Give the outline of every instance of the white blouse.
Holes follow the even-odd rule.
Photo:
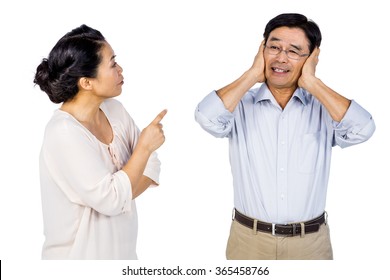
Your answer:
[[[140,131],[121,103],[114,99],[108,99],[102,103],[101,108],[110,122],[114,136],[112,143],[108,145],[101,142],[87,129],[71,115],[59,109],[55,111],[46,128],[40,156],[40,176],[45,240],[42,252],[42,259],[137,259],[136,247],[138,224],[136,206],[132,196],[131,183],[127,175],[121,168],[128,161],[137,142]],[[160,163],[155,152],[149,159],[143,175],[150,178],[157,184],[159,183]]]

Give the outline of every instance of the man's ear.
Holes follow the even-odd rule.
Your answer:
[[[92,88],[92,83],[90,79],[85,77],[81,77],[79,80],[78,84],[79,84],[80,89],[87,90],[91,90]]]

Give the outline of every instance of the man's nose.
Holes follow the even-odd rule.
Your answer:
[[[287,61],[288,59],[287,52],[289,51],[284,50],[280,50],[282,51],[278,54],[277,55],[277,60],[283,62]]]

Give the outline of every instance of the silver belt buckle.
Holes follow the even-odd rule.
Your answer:
[[[272,223],[272,235],[275,236],[275,225],[276,224]]]

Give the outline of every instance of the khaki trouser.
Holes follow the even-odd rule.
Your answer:
[[[255,231],[245,226],[234,220],[232,223],[226,251],[226,256],[228,260],[278,260],[276,259],[285,260],[289,259],[300,260],[333,260],[333,255],[328,224],[322,224],[318,232],[310,233],[304,235],[292,236],[274,236],[270,233]]]

